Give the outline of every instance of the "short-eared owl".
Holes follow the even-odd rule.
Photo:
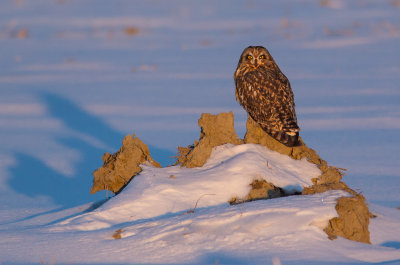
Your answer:
[[[298,138],[300,129],[297,124],[297,120],[295,110],[294,96],[289,82],[287,78],[281,71],[267,49],[261,46],[249,46],[242,53],[236,70],[234,76],[236,87],[236,99],[244,108],[254,121],[258,123],[264,131],[277,140],[289,147],[299,145]]]

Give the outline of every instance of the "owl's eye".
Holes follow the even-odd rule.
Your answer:
[[[254,58],[250,55],[248,55],[247,58],[248,60],[252,60]]]
[[[266,56],[263,55],[259,56],[259,59],[265,59],[265,57]]]

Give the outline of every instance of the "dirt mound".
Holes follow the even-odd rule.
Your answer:
[[[305,158],[310,162],[316,164],[322,173],[318,178],[313,179],[313,185],[303,189],[302,195],[320,193],[330,190],[344,190],[352,196],[339,198],[336,207],[339,216],[331,219],[325,231],[331,239],[341,236],[351,240],[370,243],[370,238],[368,229],[370,214],[364,197],[351,189],[342,180],[342,169],[330,166],[300,139],[301,145],[294,147],[288,147],[275,140],[262,130],[260,126],[249,116],[246,124],[247,130],[244,140],[239,139],[234,128],[234,119],[233,112],[214,115],[206,113],[202,114],[198,122],[201,129],[199,141],[188,147],[178,147],[177,164],[190,168],[203,166],[209,157],[214,147],[228,143],[236,144],[251,143],[263,145],[272,150],[289,156],[296,160]],[[123,141],[123,145],[119,151],[112,155],[108,153],[103,155],[104,165],[93,173],[94,179],[91,193],[106,189],[116,193],[120,191],[133,177],[141,171],[140,164],[149,162],[155,166],[161,166],[151,158],[148,148],[142,141],[128,134]],[[252,188],[249,194],[244,198],[233,198],[230,203],[235,204],[258,199],[267,199],[286,196],[281,188],[262,180],[255,180],[250,184]]]
[[[338,235],[348,239],[361,242],[368,243],[370,244],[370,234],[368,228],[369,222],[369,218],[370,214],[364,198],[360,193],[352,197],[342,197],[338,199],[337,204],[335,208],[338,213],[339,217],[336,217],[330,220],[328,226],[324,230],[328,235],[330,239],[335,239]]]
[[[198,121],[201,131],[199,141],[195,141],[194,145],[187,147],[178,147],[178,151],[177,164],[190,168],[203,166],[204,164],[210,156],[211,152],[214,147],[228,143],[236,144],[235,145],[243,143],[242,141],[237,135],[234,128],[234,116],[232,112],[227,113],[222,113],[215,115],[207,113],[203,113]]]
[[[348,239],[366,243],[370,243],[370,235],[368,230],[370,214],[364,197],[348,187],[345,183],[341,181],[342,177],[341,169],[335,167],[329,166],[325,160],[321,159],[315,151],[309,147],[300,139],[302,145],[295,147],[288,147],[275,140],[262,130],[260,126],[249,116],[246,124],[247,130],[244,141],[246,143],[254,143],[263,145],[274,151],[287,155],[295,159],[300,159],[305,158],[310,162],[316,164],[323,173],[317,178],[313,179],[313,186],[304,188],[302,194],[305,195],[325,192],[329,190],[343,190],[353,195],[353,197],[343,197],[339,198],[336,207],[339,216],[330,220],[328,227],[324,230],[331,239],[341,236]]]
[[[237,204],[245,202],[257,200],[262,199],[269,199],[281,197],[285,196],[284,190],[283,189],[272,184],[264,180],[255,180],[250,184],[251,188],[251,189],[248,195],[244,198],[233,198],[230,200],[230,204]]]
[[[108,152],[104,154],[102,158],[104,163],[100,168],[93,172],[94,179],[93,180],[93,184],[90,192],[94,193],[101,190],[109,190],[115,193],[117,193],[137,174],[142,170],[139,165],[145,163],[146,161],[157,167],[161,167],[159,163],[154,161],[151,157],[148,147],[138,138],[133,135],[128,135],[124,137],[121,149],[112,155]]]

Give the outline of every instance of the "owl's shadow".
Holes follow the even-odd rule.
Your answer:
[[[37,196],[45,196],[49,197],[58,205],[65,207],[70,207],[94,201],[102,201],[106,196],[105,192],[99,192],[93,195],[89,193],[92,182],[92,172],[102,164],[101,157],[105,152],[114,152],[118,150],[121,145],[124,135],[109,126],[99,118],[87,112],[73,102],[59,95],[47,92],[39,94],[41,101],[45,104],[48,111],[52,117],[61,121],[70,130],[78,134],[65,134],[65,136],[54,136],[52,140],[60,144],[76,151],[80,154],[80,159],[74,166],[74,172],[73,176],[67,177],[51,168],[34,156],[24,153],[19,153],[15,154],[17,163],[9,170],[11,177],[8,184],[15,191],[33,198]],[[150,152],[154,158],[162,164],[167,164],[169,159],[173,155],[172,151],[160,149],[153,146],[149,145]],[[106,150],[82,139],[77,135],[86,135],[104,144],[113,150]]]

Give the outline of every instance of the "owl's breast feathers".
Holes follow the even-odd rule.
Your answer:
[[[270,70],[260,66],[257,70],[248,71],[235,76],[236,90],[236,98],[254,120],[267,132],[283,133],[289,136],[298,135],[299,130],[295,110],[294,97],[288,80],[285,75],[278,70]]]

